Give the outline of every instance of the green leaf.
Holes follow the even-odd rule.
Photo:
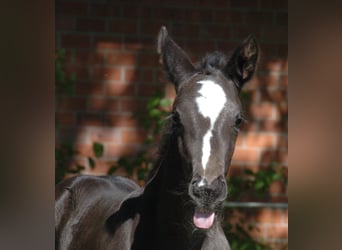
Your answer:
[[[96,142],[94,142],[93,145],[93,151],[96,157],[98,158],[103,156],[104,148],[103,144]]]
[[[171,100],[167,98],[163,98],[160,102],[160,106],[165,108],[170,106],[171,104]]]
[[[255,182],[254,188],[257,190],[259,190],[263,188],[264,186],[264,182],[263,182],[259,180]]]
[[[115,171],[116,173],[116,170],[120,167],[116,166],[111,166],[107,172],[107,175],[112,175]]]
[[[85,169],[85,166],[81,165],[77,165],[77,169],[79,172]]]
[[[95,163],[94,159],[93,159],[90,157],[88,157],[88,161],[91,168],[92,169],[96,168],[95,167]]]
[[[161,116],[162,113],[163,112],[158,109],[155,108],[149,111],[149,115],[152,117],[157,117]]]
[[[245,169],[244,172],[245,174],[253,176],[255,175],[253,171],[249,169]]]

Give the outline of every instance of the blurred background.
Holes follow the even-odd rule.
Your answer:
[[[254,34],[260,44],[261,54],[258,71],[253,79],[244,87],[241,96],[248,122],[241,129],[227,179],[229,195],[226,205],[225,231],[233,249],[288,249],[287,162],[287,128],[288,40],[287,36],[288,20],[287,1],[279,0],[198,0],[167,0],[163,1],[151,0],[140,1],[96,0],[55,0],[56,34],[55,76],[56,84],[56,157],[55,182],[76,174],[110,175],[124,175],[137,181],[140,185],[144,185],[146,174],[152,166],[164,117],[168,114],[175,93],[172,85],[165,80],[156,51],[156,38],[161,26],[165,25],[173,39],[187,52],[193,61],[199,60],[208,52],[219,50],[227,53],[250,34]]]

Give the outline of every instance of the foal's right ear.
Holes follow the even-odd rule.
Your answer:
[[[251,79],[256,69],[259,57],[259,47],[257,42],[253,35],[247,37],[233,53],[232,57],[228,63],[225,71],[229,76],[233,78],[236,85],[240,90],[245,83]]]
[[[194,67],[186,53],[172,40],[164,26],[162,26],[159,33],[158,38],[158,44],[157,51],[160,56],[160,61],[167,73],[169,80],[174,83],[177,92],[178,91],[183,80],[190,74],[194,71]]]

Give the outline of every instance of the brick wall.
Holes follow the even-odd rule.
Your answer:
[[[249,123],[244,126],[239,136],[231,167],[230,174],[237,174],[245,168],[259,169],[275,161],[282,165],[287,166],[287,5],[287,1],[279,0],[205,0],[197,1],[193,0],[181,1],[175,0],[159,1],[155,0],[135,1],[118,0],[96,1],[82,0],[66,1],[56,0],[56,46],[66,50],[66,71],[75,74],[77,78],[74,88],[74,96],[63,96],[56,104],[56,120],[60,126],[55,143],[70,141],[80,153],[73,161],[87,166],[85,173],[98,174],[105,173],[110,164],[115,162],[119,156],[132,154],[141,148],[141,143],[144,138],[144,131],[137,126],[137,122],[132,115],[135,111],[142,111],[147,99],[157,90],[165,90],[167,95],[172,97],[174,93],[171,87],[164,83],[155,48],[157,34],[161,25],[166,25],[173,39],[188,52],[193,61],[199,59],[207,52],[216,49],[228,52],[250,33],[254,34],[260,43],[261,53],[260,65],[256,77],[243,89],[250,97],[244,104]],[[282,245],[287,240],[287,213],[282,210],[274,215],[267,214],[261,237]],[[104,155],[98,162],[94,171],[89,168],[85,157],[92,154],[91,145],[95,140],[104,144]],[[271,187],[272,201],[287,201],[286,191],[278,182]],[[263,221],[263,214],[257,219],[260,226]],[[272,222],[266,222],[272,217]]]

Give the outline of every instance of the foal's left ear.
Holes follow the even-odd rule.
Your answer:
[[[259,49],[258,44],[255,38],[250,35],[244,40],[238,48],[234,51],[232,56],[226,67],[226,71],[230,77],[232,77],[239,90],[242,88],[245,83],[251,79],[255,71],[259,57]]]
[[[183,80],[190,74],[194,72],[194,67],[186,53],[172,40],[164,26],[162,26],[159,33],[158,38],[158,44],[157,51],[160,56],[160,60],[166,71],[168,75],[169,80],[174,83],[177,92],[178,91]]]

